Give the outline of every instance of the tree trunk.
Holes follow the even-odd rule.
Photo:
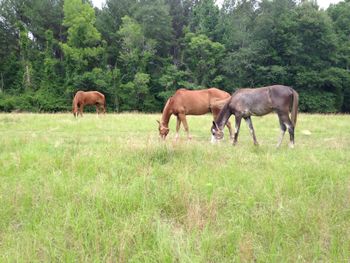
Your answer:
[[[1,82],[0,89],[0,93],[2,93],[4,88],[3,74],[1,71]]]
[[[28,63],[27,62],[25,66],[24,81],[24,85],[27,90],[30,86],[31,88],[31,82],[30,71]]]

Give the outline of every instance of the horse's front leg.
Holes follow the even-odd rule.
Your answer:
[[[230,135],[230,140],[232,141],[234,138],[232,130],[232,127],[230,121],[227,121],[226,125],[229,131]]]
[[[176,131],[175,140],[177,141],[179,137],[179,131],[181,123],[181,120],[179,116],[177,115]]]
[[[183,124],[185,130],[187,134],[187,138],[190,140],[192,139],[191,135],[190,135],[188,126],[186,118],[186,115],[184,114],[178,114],[178,115],[180,119]]]
[[[253,138],[254,144],[257,145],[258,145],[257,139],[256,138],[255,133],[251,119],[250,115],[249,117],[246,117],[245,120],[249,128],[251,134]]]
[[[237,141],[239,133],[241,121],[242,117],[240,116],[235,116],[235,131],[234,136],[233,145],[236,145],[237,143]]]

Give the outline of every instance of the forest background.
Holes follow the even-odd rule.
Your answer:
[[[102,9],[94,8],[91,1],[73,0],[0,0],[0,111],[54,112],[71,110],[72,99],[76,90],[98,90],[105,94],[109,111],[130,111],[157,112],[161,110],[167,98],[180,88],[196,89],[215,87],[231,92],[242,87],[256,87],[274,84],[282,84],[294,87],[300,94],[300,110],[306,112],[350,112],[350,0],[342,1],[323,10],[313,1],[275,0],[225,0],[220,7],[212,0],[107,0]]]

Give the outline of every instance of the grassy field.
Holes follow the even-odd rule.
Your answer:
[[[254,147],[247,126],[242,122],[238,145],[234,147],[226,140],[218,144],[210,145],[211,116],[189,117],[189,124],[193,137],[192,141],[187,141],[182,131],[180,142],[174,143],[175,118],[171,119],[171,131],[165,143],[158,140],[157,121],[161,114],[111,114],[98,118],[91,113],[78,120],[68,114],[0,114],[0,262],[252,262],[350,262],[350,115],[299,115],[296,131],[296,148],[288,149],[288,134],[279,150],[275,148],[279,134],[278,116],[252,117],[260,147]]]

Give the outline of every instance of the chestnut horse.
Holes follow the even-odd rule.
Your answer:
[[[186,115],[202,115],[212,111],[214,118],[219,114],[220,110],[230,97],[230,94],[224,91],[220,90],[216,88],[208,88],[210,89],[198,90],[193,90],[181,89],[177,90],[173,96],[168,99],[165,106],[163,110],[161,122],[157,121],[159,124],[159,135],[164,140],[169,132],[169,128],[168,126],[171,115],[173,114],[177,117],[176,134],[175,139],[178,139],[179,135],[179,132],[181,121],[187,134],[188,139],[191,139],[186,118]],[[232,134],[231,124],[227,120],[226,126],[228,127],[230,134]]]
[[[277,113],[280,122],[281,134],[277,146],[278,148],[280,146],[286,130],[287,128],[290,135],[290,147],[294,147],[294,129],[297,121],[298,103],[298,93],[290,87],[281,85],[275,85],[271,86],[253,89],[248,88],[244,89],[240,89],[233,93],[230,100],[225,105],[220,112],[217,118],[213,123],[211,130],[212,135],[218,140],[223,138],[223,128],[229,118],[233,114],[235,117],[235,131],[233,144],[236,145],[240,127],[241,119],[244,118],[250,130],[255,145],[258,144],[251,119],[251,116],[262,116],[274,111]],[[291,109],[291,118],[288,116]]]
[[[82,91],[78,91],[75,96],[73,100],[73,113],[75,117],[78,117],[79,113],[82,117],[83,115],[83,109],[85,105],[96,105],[96,111],[98,115],[99,113],[99,107],[102,108],[103,113],[107,112],[106,111],[106,105],[105,96],[101,93],[97,91],[88,91],[86,92]]]

